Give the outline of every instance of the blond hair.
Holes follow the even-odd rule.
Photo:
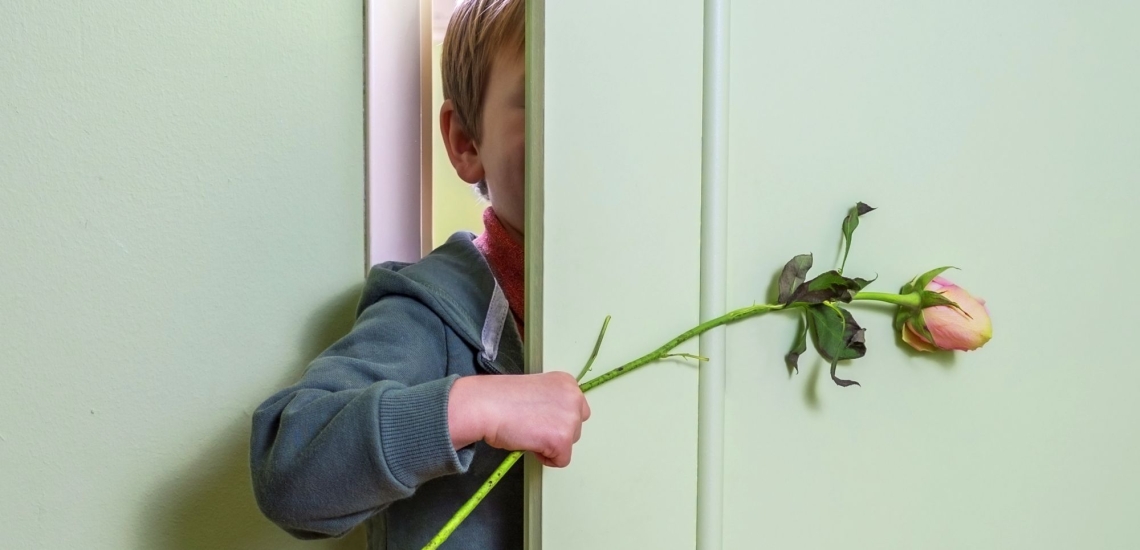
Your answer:
[[[525,37],[525,6],[523,0],[464,0],[459,3],[451,17],[442,46],[441,64],[443,97],[452,101],[458,121],[470,137],[478,142],[481,137],[483,102],[494,58],[504,52],[522,54]]]

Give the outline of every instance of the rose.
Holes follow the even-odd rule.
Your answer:
[[[953,303],[947,304],[938,300],[923,300],[928,303],[936,303],[940,305],[930,305],[907,317],[900,328],[902,340],[914,348],[921,351],[951,350],[970,351],[980,348],[992,338],[992,321],[984,300],[976,297],[947,279],[937,275],[926,285],[924,295],[934,293]]]

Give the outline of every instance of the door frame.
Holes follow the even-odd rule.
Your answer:
[[[431,64],[432,0],[366,0],[364,5],[365,37],[365,153],[366,270],[377,262],[392,260],[414,262],[431,250],[432,128]]]

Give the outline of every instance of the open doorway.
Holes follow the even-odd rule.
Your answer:
[[[439,130],[439,112],[443,101],[440,66],[443,39],[448,23],[458,0],[432,0],[431,81],[431,123],[432,167],[431,188],[432,204],[431,239],[433,247],[441,245],[454,232],[464,230],[479,234],[482,230],[482,213],[487,204],[480,198],[471,186],[459,179],[449,161]]]

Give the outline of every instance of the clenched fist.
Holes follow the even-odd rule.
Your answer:
[[[494,447],[506,450],[532,452],[545,466],[564,467],[570,463],[573,444],[580,440],[582,424],[590,417],[590,409],[584,396],[573,376],[563,371],[529,375],[484,375],[463,377],[457,380],[452,387],[449,399],[448,418],[453,444],[457,449],[481,440]]]

